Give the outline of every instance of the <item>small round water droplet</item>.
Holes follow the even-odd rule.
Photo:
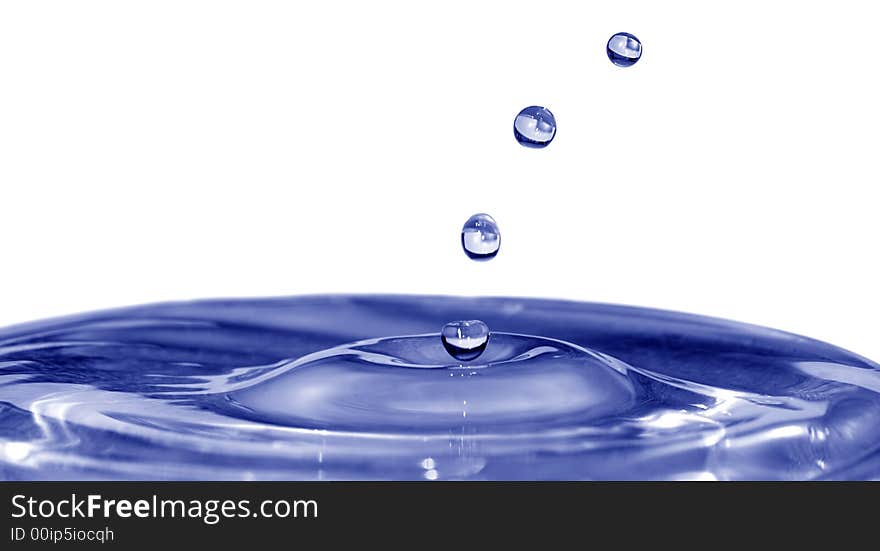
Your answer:
[[[628,67],[634,65],[640,58],[642,54],[642,45],[638,38],[629,33],[621,32],[613,35],[609,40],[606,47],[607,54],[612,63],[620,67]]]
[[[444,347],[449,354],[460,361],[470,361],[480,356],[486,348],[489,338],[489,328],[485,323],[479,320],[468,320],[448,323],[442,328],[441,339]]]
[[[524,146],[534,148],[544,148],[554,139],[556,131],[556,123],[555,118],[551,111],[541,106],[531,106],[525,108],[519,112],[514,121],[514,134],[518,142]]]
[[[494,258],[499,251],[501,239],[500,232],[497,224],[493,218],[487,214],[481,213],[470,217],[462,228],[461,239],[463,249],[469,258],[480,261]]]

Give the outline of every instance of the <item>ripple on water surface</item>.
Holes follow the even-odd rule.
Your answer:
[[[0,331],[0,479],[120,478],[125,479],[756,479],[872,478],[880,474],[880,373],[876,364],[830,345],[773,330],[702,317],[637,308],[544,300],[382,296],[327,296],[264,300],[209,301],[147,306],[34,323]],[[459,360],[448,354],[437,328],[453,319],[482,320],[493,330],[487,346],[477,358]]]

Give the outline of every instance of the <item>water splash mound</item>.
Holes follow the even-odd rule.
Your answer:
[[[429,479],[864,479],[880,477],[880,370],[875,363],[827,344],[773,330],[704,317],[628,307],[530,299],[399,296],[320,296],[280,299],[207,301],[153,305],[33,323],[0,331],[0,479]],[[483,320],[493,332],[480,356],[466,361],[448,354],[437,328],[454,319]]]

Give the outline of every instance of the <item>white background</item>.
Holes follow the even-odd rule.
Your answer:
[[[880,360],[877,224],[880,70],[876,35],[880,9],[872,2],[491,2],[207,2],[154,1],[2,2],[0,10],[0,325],[97,308],[200,297],[284,295],[323,292],[373,292],[547,296],[668,308],[742,320],[805,334]],[[459,229],[469,214],[491,213],[502,227],[502,252],[490,263],[470,263],[460,250]],[[517,110],[536,103],[554,111],[560,130],[546,150],[527,150],[514,141],[511,128]],[[611,66],[604,51],[607,38],[616,31],[634,32],[644,43],[644,58],[629,70]]]

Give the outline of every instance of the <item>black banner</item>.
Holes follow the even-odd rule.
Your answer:
[[[396,542],[418,547],[443,543],[470,550],[479,539],[495,549],[502,545],[536,545],[541,549],[568,541],[581,547],[630,547],[636,543],[666,547],[690,540],[707,544],[736,542],[763,548],[771,538],[789,546],[799,541],[855,544],[863,533],[871,536],[878,517],[875,502],[880,493],[877,483],[462,483],[260,482],[157,482],[54,482],[20,483],[0,483],[3,549],[97,547],[109,545],[125,549],[216,545],[224,547],[275,544],[291,549],[309,546],[375,545]]]

